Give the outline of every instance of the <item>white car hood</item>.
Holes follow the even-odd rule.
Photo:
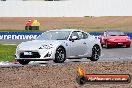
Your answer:
[[[17,46],[19,46],[19,49],[38,49],[42,46],[45,45],[54,44],[52,45],[60,43],[58,42],[60,41],[53,40],[33,40],[31,41],[23,42]]]

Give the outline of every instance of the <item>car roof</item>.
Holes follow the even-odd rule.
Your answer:
[[[51,31],[80,31],[82,30],[74,29],[56,29],[52,30],[48,30]]]

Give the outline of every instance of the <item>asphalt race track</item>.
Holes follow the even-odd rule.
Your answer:
[[[29,41],[31,40],[25,40],[21,39],[21,40],[18,39],[14,40],[10,39],[8,40],[0,39],[0,44],[18,44],[22,42]]]
[[[106,49],[104,48],[102,49],[102,53],[100,59],[97,61],[111,61],[116,60],[114,61],[125,60],[132,60],[132,43],[130,48],[121,47],[115,48]],[[57,64],[52,61],[37,61],[35,62],[33,61],[28,64],[30,65],[40,65],[44,66],[48,64],[52,64],[55,65]],[[26,40],[7,40],[9,41],[5,40],[0,40],[0,44],[16,44],[16,45],[24,41],[28,41]],[[81,59],[78,59],[66,60],[64,64],[67,63],[83,62],[87,62],[91,61],[85,58]],[[0,66],[4,67],[3,66],[5,67],[8,66],[6,67],[11,66],[23,66],[19,64],[8,63],[4,62],[6,63],[4,65],[0,65]]]

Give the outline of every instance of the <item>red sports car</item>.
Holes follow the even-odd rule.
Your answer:
[[[104,33],[100,38],[100,42],[103,48],[104,44],[106,48],[109,48],[111,46],[124,46],[128,48],[129,48],[131,44],[131,40],[129,36],[127,36],[124,32],[113,30],[107,30],[109,31],[105,31]]]

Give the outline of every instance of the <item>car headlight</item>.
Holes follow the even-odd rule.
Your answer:
[[[20,50],[20,47],[18,45],[16,49],[19,50]]]
[[[110,41],[114,41],[116,39],[109,39]]]
[[[125,39],[128,41],[130,41],[130,38]]]
[[[51,44],[47,45],[44,45],[38,48],[41,49],[49,49],[53,48],[53,45]]]

